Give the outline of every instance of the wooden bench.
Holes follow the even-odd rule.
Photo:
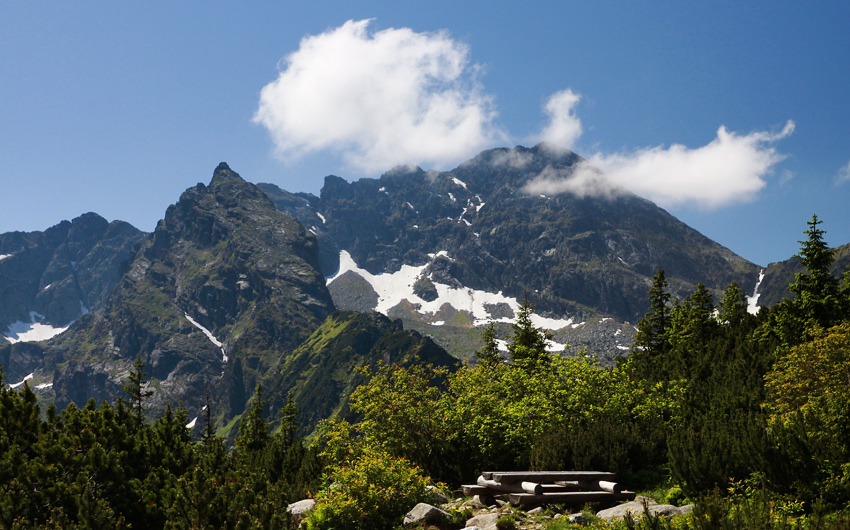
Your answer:
[[[635,492],[626,491],[615,481],[616,477],[614,473],[593,471],[539,471],[517,472],[488,471],[479,476],[476,485],[463,485],[462,489],[465,495],[493,496],[507,495],[511,503],[518,505],[541,504],[582,504],[590,502],[612,502],[634,500]]]

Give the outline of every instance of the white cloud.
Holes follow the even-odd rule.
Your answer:
[[[675,206],[689,204],[708,209],[718,208],[729,204],[750,201],[766,184],[764,178],[776,164],[785,158],[771,144],[790,135],[795,130],[794,122],[789,120],[780,133],[756,132],[741,136],[720,126],[714,141],[695,150],[678,144],[667,147],[647,148],[630,153],[609,155],[594,154],[569,175],[541,175],[530,182],[525,191],[531,193],[544,193],[569,192],[581,194],[611,195],[619,188],[624,188],[664,206]],[[602,174],[607,184],[601,182]]]
[[[570,88],[551,95],[544,107],[544,111],[549,119],[549,123],[537,137],[537,141],[543,141],[552,143],[564,148],[572,149],[576,140],[582,135],[582,125],[580,119],[576,116],[575,107],[581,99],[581,95],[574,93]]]
[[[850,162],[849,162],[839,170],[836,180],[836,183],[841,183],[850,181]]]
[[[548,166],[539,174],[525,185],[523,191],[531,195],[555,195],[563,193],[570,193],[579,197],[589,196],[610,198],[623,193],[625,191],[609,179],[600,171],[585,162],[572,170],[559,169]]]
[[[327,150],[341,154],[351,167],[368,172],[381,171],[398,164],[415,163],[442,166],[456,162],[507,137],[494,123],[496,114],[493,98],[483,92],[476,78],[479,68],[470,64],[468,46],[451,38],[447,32],[421,33],[405,28],[368,32],[370,20],[349,21],[337,28],[302,39],[299,49],[286,57],[278,78],[263,88],[254,121],[267,128],[280,155],[286,158],[295,158],[307,153]]]

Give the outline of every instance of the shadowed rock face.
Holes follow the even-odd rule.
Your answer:
[[[277,210],[262,192],[221,163],[208,186],[200,184],[184,192],[177,203],[169,207],[150,239],[138,250],[104,309],[88,317],[52,343],[46,354],[48,364],[59,367],[53,381],[58,405],[90,397],[112,401],[121,395],[121,383],[136,356],[143,358],[155,392],[150,404],[156,409],[182,401],[191,414],[202,407],[206,390],[210,388],[222,413],[228,418],[240,412],[257,383],[288,352],[294,350],[334,309],[319,268],[316,239],[295,219]]]
[[[133,247],[147,235],[122,221],[108,222],[97,214],[88,213],[69,221],[64,221],[42,232],[15,232],[0,234],[0,331],[0,335],[15,321],[30,322],[33,311],[41,315],[38,321],[57,327],[64,327],[87,311],[102,308],[120,276],[121,264],[130,257]]]

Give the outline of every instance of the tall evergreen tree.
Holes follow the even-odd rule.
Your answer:
[[[635,339],[629,360],[630,367],[638,378],[648,380],[658,380],[657,366],[662,360],[669,349],[669,343],[668,330],[670,326],[671,310],[669,303],[671,296],[667,289],[667,284],[664,269],[660,267],[653,277],[649,295],[650,305],[649,310],[638,323]]]
[[[801,247],[800,251],[797,255],[805,268],[805,272],[796,274],[796,281],[788,287],[796,296],[796,304],[798,309],[807,320],[806,325],[816,324],[824,328],[831,326],[840,320],[843,312],[839,280],[829,271],[835,259],[834,250],[828,247],[824,239],[825,231],[817,227],[822,223],[815,214],[808,223],[809,229],[804,232],[808,237],[805,241],[800,241]]]
[[[128,376],[127,383],[122,388],[128,395],[130,405],[139,426],[143,424],[145,419],[144,410],[144,401],[153,394],[153,390],[146,390],[145,385],[145,378],[148,374],[144,370],[145,365],[140,355],[138,355]]]
[[[724,292],[724,297],[720,304],[718,318],[721,323],[734,327],[738,326],[747,318],[748,310],[747,298],[745,294],[738,285],[737,281],[733,281]]]
[[[796,281],[789,286],[789,290],[796,296],[790,300],[784,300],[776,306],[773,316],[772,328],[786,346],[796,345],[812,338],[812,333],[815,327],[827,328],[839,322],[848,315],[850,308],[848,297],[843,295],[839,281],[829,270],[835,258],[833,249],[829,248],[824,239],[825,231],[817,227],[822,223],[815,214],[808,223],[809,228],[804,232],[808,237],[802,241],[800,251],[798,255],[805,270],[795,275]]]
[[[501,361],[501,356],[499,352],[494,323],[490,322],[485,328],[482,333],[483,347],[475,352],[475,355],[481,364],[495,364]]]
[[[253,403],[243,418],[240,427],[240,433],[236,440],[236,445],[241,449],[251,451],[258,451],[266,447],[271,439],[269,431],[269,423],[263,416],[263,411],[265,404],[262,393],[263,389],[262,384],[258,384],[256,390]]]
[[[519,309],[516,321],[512,325],[512,334],[508,346],[508,350],[511,360],[516,363],[524,363],[537,364],[548,360],[548,354],[546,349],[547,343],[552,337],[552,333],[547,330],[537,329],[531,320],[535,307],[526,296]]]

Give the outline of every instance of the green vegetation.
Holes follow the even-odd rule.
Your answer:
[[[212,435],[212,425],[201,443],[190,439],[185,411],[167,409],[163,416],[148,424],[144,419],[143,366],[137,361],[126,388],[132,402],[118,401],[115,406],[91,400],[82,410],[71,404],[60,414],[52,404],[43,416],[34,394],[26,384],[20,393],[4,387],[0,390],[0,527],[19,530],[42,528],[92,529],[127,528],[160,529],[238,528],[243,529],[290,528],[286,505],[318,489],[322,466],[316,450],[307,448],[294,435],[293,410],[284,410],[282,426],[276,433],[262,432],[266,424],[253,408],[234,449],[228,452],[222,440]]]

